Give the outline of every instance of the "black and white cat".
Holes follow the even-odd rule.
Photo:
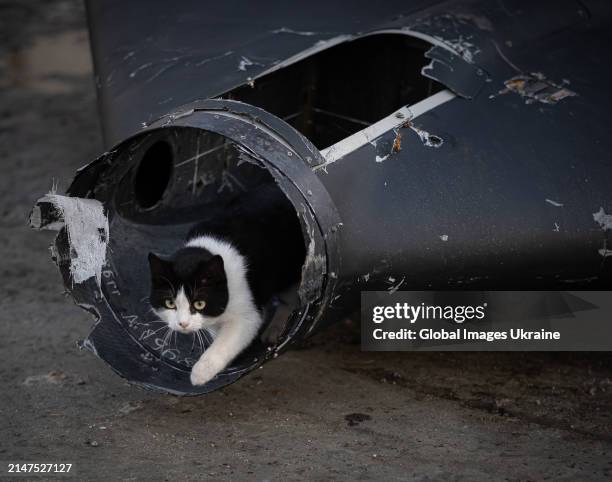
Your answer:
[[[231,363],[256,337],[262,325],[262,308],[270,298],[299,280],[305,253],[300,224],[293,206],[273,183],[249,192],[238,198],[224,211],[224,215],[197,226],[188,234],[186,244],[167,260],[150,252],[151,289],[150,302],[156,314],[173,330],[194,336],[200,330],[206,330],[213,338],[213,342],[192,368],[191,381],[194,385],[205,384]]]

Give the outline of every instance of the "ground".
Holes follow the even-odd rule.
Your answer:
[[[82,4],[72,1],[0,1],[0,284],[3,290],[0,299],[0,461],[72,461],[79,480],[186,480],[213,479],[296,480],[408,479],[423,480],[609,480],[612,476],[612,357],[607,353],[361,353],[353,325],[341,324],[281,356],[230,387],[199,398],[182,398],[152,394],[130,386],[90,353],[79,351],[75,342],[87,335],[92,319],[64,295],[60,277],[47,252],[53,233],[32,231],[26,226],[29,209],[55,183],[65,190],[75,170],[100,154],[102,147]]]

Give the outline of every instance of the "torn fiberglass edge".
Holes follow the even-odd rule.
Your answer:
[[[227,385],[318,328],[355,311],[361,290],[436,289],[517,289],[591,286],[610,287],[610,264],[602,261],[602,232],[593,213],[610,211],[612,202],[606,180],[612,177],[608,137],[602,131],[610,102],[586,95],[600,77],[600,66],[573,68],[570,60],[580,57],[575,43],[550,34],[582,20],[573,2],[558,2],[551,6],[523,2],[517,11],[475,1],[418,9],[406,16],[399,7],[391,23],[391,6],[354,7],[351,19],[334,29],[282,27],[275,10],[249,29],[232,32],[201,22],[202,11],[191,4],[188,18],[197,20],[192,38],[189,22],[177,25],[164,13],[164,39],[186,49],[171,62],[148,57],[162,54],[142,46],[143,32],[116,21],[106,29],[103,0],[90,8],[97,74],[106,81],[99,83],[103,122],[108,139],[120,140],[112,150],[78,172],[68,195],[101,201],[109,221],[107,260],[101,271],[101,288],[91,279],[76,285],[71,275],[72,252],[66,228],[60,231],[54,252],[66,285],[78,303],[100,318],[84,344],[128,380],[143,387],[176,394],[200,394]],[[240,357],[232,367],[204,387],[192,387],[188,381],[189,367],[204,347],[194,349],[182,341],[169,348],[155,334],[155,326],[144,311],[145,264],[139,253],[152,249],[172,252],[192,225],[246,189],[274,181],[292,203],[301,222],[307,257],[299,290],[300,304],[287,318],[280,340],[271,345],[260,341]],[[571,87],[579,94],[555,104],[526,105],[517,67],[545,72],[552,78],[591,78],[591,82]],[[391,54],[365,58],[358,48],[378,50],[388,43]],[[39,216],[52,223],[57,211],[40,204]],[[167,6],[154,0],[148,4],[152,19]],[[550,91],[525,81],[524,87],[537,96]],[[140,170],[146,156],[160,166],[156,171]],[[224,5],[214,4],[218,18],[232,18]],[[507,80],[512,79],[508,95],[492,97]],[[574,135],[578,118],[590,135]],[[162,116],[143,130],[131,135],[142,122]],[[236,100],[189,100],[220,95]],[[216,40],[202,47],[203,30]],[[278,310],[278,300],[271,300],[268,313]],[[329,75],[335,65],[342,66],[339,75]],[[352,84],[363,93],[351,97]],[[395,60],[410,59],[409,69]],[[304,15],[312,23],[323,17]],[[540,52],[555,51],[553,60]]]
[[[335,249],[333,232],[339,223],[334,216],[334,210],[309,166],[322,161],[316,149],[301,136],[263,111],[239,103],[223,101],[204,101],[160,121],[128,140],[80,171],[69,191],[71,197],[55,196],[52,200],[61,210],[48,210],[49,196],[42,198],[33,210],[32,225],[39,228],[46,224],[61,229],[54,250],[65,254],[57,259],[68,288],[79,304],[96,313],[99,320],[83,346],[92,350],[129,381],[151,389],[188,394],[204,393],[231,382],[276,354],[291,339],[311,327],[335,283],[326,278],[325,273],[334,260],[328,261],[327,253]],[[298,305],[284,314],[281,337],[272,344],[259,339],[216,379],[203,387],[192,387],[189,381],[189,370],[211,341],[195,342],[189,336],[178,335],[165,339],[162,325],[151,313],[147,301],[149,277],[146,256],[138,255],[149,251],[172,253],[192,226],[214,216],[225,204],[239,200],[242,192],[275,182],[292,203],[301,222],[307,254],[303,268],[303,278],[298,290]],[[90,206],[105,206],[107,213],[105,233],[110,233],[107,257],[98,260],[97,269],[101,274],[101,284],[75,282],[74,269],[81,261],[81,255],[74,237],[81,225],[95,226],[88,214],[67,216],[73,212],[64,206]],[[272,320],[283,300],[275,298],[264,308],[267,319]],[[325,215],[315,218],[312,207],[325,205]]]

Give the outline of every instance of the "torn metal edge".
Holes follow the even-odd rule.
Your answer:
[[[405,106],[388,116],[366,128],[321,151],[321,153],[326,161],[322,164],[313,167],[314,172],[335,162],[339,159],[369,143],[389,131],[402,126],[408,120],[412,120],[425,113],[457,97],[454,93],[447,89],[445,89],[411,106]]]
[[[391,28],[387,29],[380,29],[360,34],[343,34],[324,40],[320,40],[310,47],[278,63],[258,74],[248,82],[253,82],[275,71],[286,67],[296,63],[319,52],[327,49],[342,43],[381,34],[399,34],[413,37],[428,42],[434,46],[438,46],[447,50],[453,54],[463,58],[460,52],[454,49],[452,45],[437,37],[408,28]]]

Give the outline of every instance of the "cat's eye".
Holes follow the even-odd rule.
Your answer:
[[[170,299],[166,299],[164,303],[165,303],[165,307],[169,309],[174,309],[176,308],[176,304],[175,304],[174,300]]]
[[[193,302],[193,305],[196,310],[203,310],[206,305],[205,301],[199,300]]]

